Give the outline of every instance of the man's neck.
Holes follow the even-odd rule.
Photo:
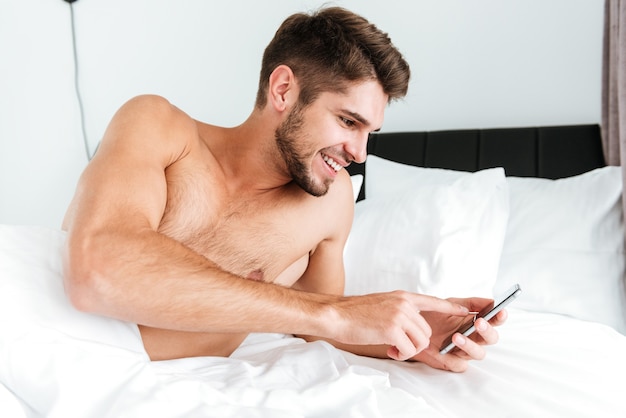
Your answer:
[[[260,111],[256,109],[245,122],[235,127],[222,129],[222,134],[212,142],[211,148],[221,167],[227,180],[227,186],[232,193],[246,193],[265,192],[269,190],[281,188],[292,181],[288,175],[275,141],[275,131],[278,121],[273,121]]]

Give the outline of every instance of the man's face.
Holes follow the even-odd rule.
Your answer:
[[[340,170],[354,161],[363,162],[366,156],[367,142],[370,133],[379,129],[382,124],[388,98],[377,81],[366,81],[350,86],[344,94],[327,92],[323,93],[310,105],[304,109],[296,105],[275,132],[276,142],[289,172],[295,183],[312,196],[324,196]]]

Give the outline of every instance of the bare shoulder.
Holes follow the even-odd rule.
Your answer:
[[[124,148],[138,146],[144,151],[148,146],[154,156],[160,150],[169,154],[169,158],[177,159],[189,149],[192,142],[197,139],[197,122],[190,117],[163,97],[155,95],[142,95],[133,98],[123,104],[113,117],[103,137],[103,145],[110,143]]]
[[[323,215],[328,225],[333,228],[329,231],[331,235],[326,239],[337,239],[341,241],[345,240],[351,228],[354,211],[354,201],[352,189],[352,184],[349,173],[345,170],[341,170],[338,174],[326,195],[318,199],[317,208],[317,213]]]
[[[156,115],[169,118],[181,117],[183,116],[188,118],[189,117],[164,97],[157,95],[146,94],[133,97],[121,106],[117,114],[134,113],[148,115]]]
[[[354,212],[354,203],[351,180],[347,171],[341,170],[330,187],[327,194],[319,198],[310,197],[316,201],[313,205],[316,212],[305,221],[301,218],[299,228],[312,235],[320,238],[311,252],[307,269],[293,287],[297,289],[316,293],[337,294],[343,294],[343,249],[351,229]],[[312,226],[315,228],[311,232],[305,229]]]
[[[66,229],[76,222],[83,226],[90,224],[111,225],[118,219],[130,219],[119,215],[133,211],[138,215],[135,224],[139,225],[147,222],[154,230],[158,226],[165,207],[167,196],[166,168],[183,159],[197,146],[199,139],[196,122],[165,99],[158,96],[147,95],[132,98],[120,107],[111,120],[99,145],[98,150],[81,175],[77,189],[63,224]]]
[[[150,119],[158,118],[163,123],[177,123],[181,124],[194,122],[186,113],[185,113],[175,106],[164,97],[156,95],[141,95],[132,98],[122,105],[114,117],[114,120],[128,116],[135,118],[138,122],[145,118]]]
[[[333,184],[329,190],[329,194],[334,197],[332,198],[337,200],[342,204],[351,207],[353,206],[354,202],[352,186],[352,182],[349,173],[344,169],[339,172]]]

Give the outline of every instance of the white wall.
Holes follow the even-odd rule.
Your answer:
[[[413,75],[408,98],[388,108],[384,131],[596,123],[600,122],[600,85],[603,0],[346,0],[342,1],[246,0],[223,1],[191,0],[80,0],[74,4],[82,91],[85,105],[87,133],[92,150],[96,145],[113,113],[126,99],[141,93],[160,93],[194,117],[207,122],[229,126],[239,124],[253,108],[262,51],[281,21],[292,12],[314,9],[323,4],[338,4],[360,13],[386,31],[411,64]],[[74,90],[69,5],[61,0],[0,0],[0,223],[35,224],[58,227],[80,174],[86,163]]]

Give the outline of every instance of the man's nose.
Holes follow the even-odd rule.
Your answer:
[[[352,156],[354,162],[359,163],[365,162],[367,154],[367,145],[369,137],[369,132],[356,138],[348,144],[346,151]]]

